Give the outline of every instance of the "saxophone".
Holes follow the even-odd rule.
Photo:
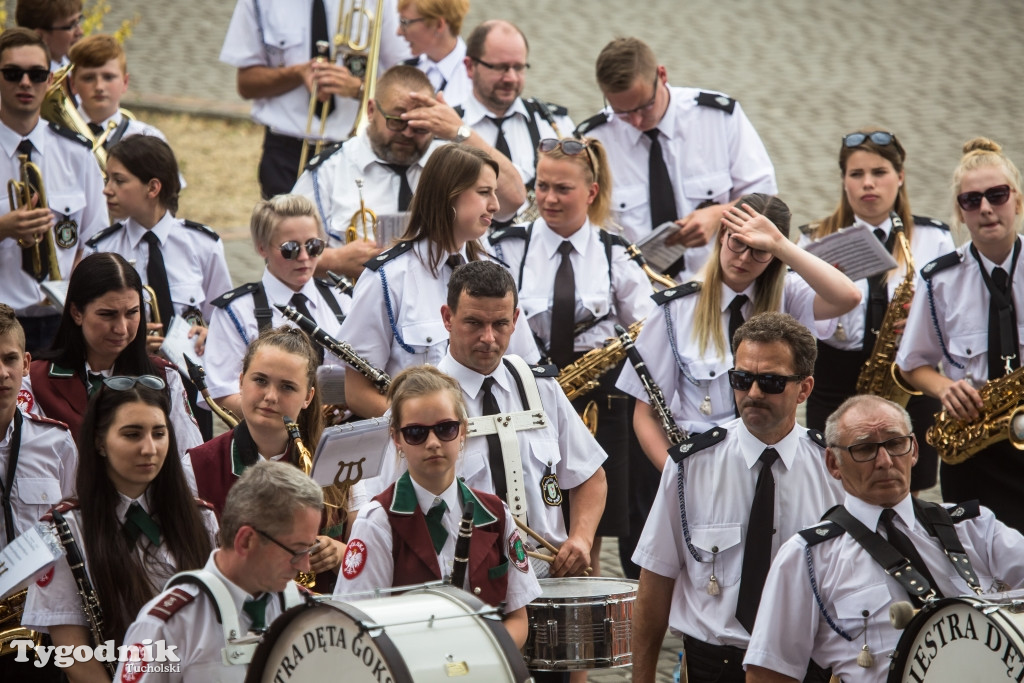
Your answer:
[[[978,391],[983,405],[976,420],[957,420],[943,410],[936,414],[934,424],[926,433],[926,441],[937,449],[938,454],[945,463],[952,465],[960,464],[992,444],[1008,439],[1017,450],[1024,450],[1024,367],[1004,376],[990,381]]]
[[[557,381],[569,400],[573,400],[597,388],[599,384],[598,380],[622,360],[627,355],[621,337],[612,337],[602,347],[589,351],[573,363],[564,367],[557,376]],[[645,321],[641,320],[632,324],[628,330],[631,340],[635,341]]]
[[[916,273],[912,256],[902,221],[894,210],[890,215],[892,226],[906,262],[906,275],[895,291],[887,309],[870,356],[860,372],[856,386],[856,393],[880,396],[905,407],[911,395],[922,394],[906,383],[894,361],[903,332],[895,329],[905,323],[908,315],[908,308],[914,296],[914,278]]]

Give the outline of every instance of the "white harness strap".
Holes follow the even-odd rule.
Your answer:
[[[471,436],[497,434],[501,445],[507,491],[507,503],[513,516],[523,523],[527,524],[527,510],[525,484],[517,432],[544,428],[550,423],[543,408],[533,372],[523,359],[515,355],[504,356],[512,364],[512,369],[520,378],[527,400],[527,410],[509,413],[476,417],[470,419],[467,434]]]

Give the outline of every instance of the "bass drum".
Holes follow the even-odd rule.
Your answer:
[[[397,596],[348,602],[330,600],[291,608],[274,621],[255,652],[245,679],[246,683],[269,683],[284,681],[329,681],[343,679],[348,683],[439,683],[457,677],[462,681],[523,683],[531,678],[518,651],[495,610],[470,594],[448,586],[425,587]]]
[[[923,607],[907,626],[892,656],[888,683],[958,683],[1024,680],[1024,590],[981,597],[968,596],[938,600]]]

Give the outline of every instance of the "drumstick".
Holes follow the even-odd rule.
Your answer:
[[[513,516],[518,527],[541,544],[544,547],[555,555],[558,553],[558,549],[532,529]],[[531,551],[527,551],[527,555],[531,557],[552,563],[554,558],[539,553],[535,553]],[[593,568],[588,566],[584,569],[584,574],[589,576]]]
[[[550,563],[552,563],[555,557],[532,551],[526,551],[526,555],[532,558]]]

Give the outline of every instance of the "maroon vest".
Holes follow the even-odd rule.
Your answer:
[[[228,492],[238,478],[232,469],[232,452],[233,430],[230,430],[200,445],[188,450],[196,480],[199,497],[211,503],[219,519],[222,513]]]

